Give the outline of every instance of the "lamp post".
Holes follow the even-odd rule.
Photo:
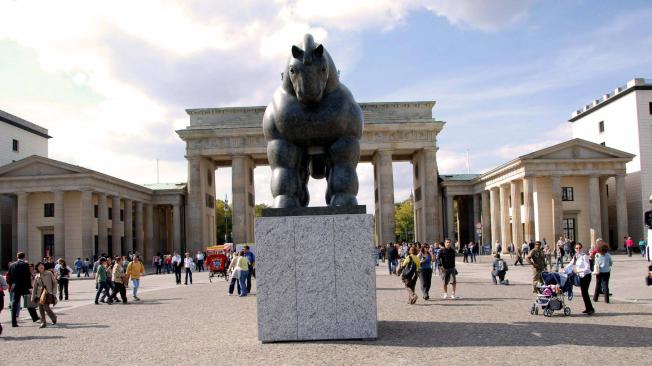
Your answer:
[[[224,207],[224,243],[227,243],[227,238],[228,228],[227,217],[226,212],[227,214],[228,200],[228,195],[225,196]]]

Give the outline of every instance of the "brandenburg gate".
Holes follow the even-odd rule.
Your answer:
[[[187,109],[190,120],[189,127],[175,132],[186,142],[186,157],[188,163],[187,234],[189,251],[216,243],[215,206],[216,185],[214,172],[220,168],[232,166],[233,243],[254,242],[255,194],[253,169],[258,165],[268,165],[265,140],[261,129],[265,106],[244,107]],[[423,242],[433,242],[441,238],[442,218],[438,185],[437,150],[436,139],[445,122],[433,120],[432,111],[435,101],[414,102],[360,103],[364,116],[364,130],[361,142],[361,162],[372,162],[374,169],[375,222],[376,242],[383,243],[394,241],[394,198],[392,161],[407,161],[412,162],[415,223],[415,240]]]

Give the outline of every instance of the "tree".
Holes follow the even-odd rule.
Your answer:
[[[397,240],[414,241],[414,217],[413,198],[411,197],[399,203],[395,203],[395,233]]]
[[[262,210],[266,208],[270,208],[270,206],[264,203],[260,203],[255,205],[255,216],[257,217],[261,217],[262,215]]]
[[[225,243],[225,237],[227,242],[231,242],[232,226],[232,207],[224,202],[223,200],[217,199],[215,206],[215,220],[217,240],[218,243]]]

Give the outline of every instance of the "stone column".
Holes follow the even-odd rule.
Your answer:
[[[141,255],[145,254],[144,253],[144,238],[143,215],[143,202],[137,201],[135,204],[136,211],[135,220],[136,239],[135,252]]]
[[[133,215],[132,206],[133,202],[129,199],[124,199],[124,230],[125,250],[128,252],[122,254],[127,254],[130,250],[132,253],[134,249],[133,232]]]
[[[82,190],[80,195],[81,215],[81,227],[82,249],[83,259],[88,258],[92,260],[95,250],[93,229],[94,225],[94,213],[92,196],[93,192],[90,190]]]
[[[553,232],[553,236],[556,241],[563,234],[562,225],[563,214],[561,189],[560,176],[555,175],[551,177],[551,184],[553,215],[553,226],[552,224]]]
[[[491,220],[491,240],[492,250],[496,252],[496,242],[501,242],[501,232],[500,228],[501,218],[500,202],[499,195],[499,187],[494,187],[490,189],[490,198]]]
[[[145,204],[145,215],[144,219],[145,223],[145,249],[143,257],[143,261],[146,263],[155,254],[156,250],[155,250],[153,222],[153,204]]]
[[[522,226],[521,215],[521,202],[520,195],[521,191],[518,180],[510,182],[510,187],[512,219],[512,242],[515,246],[519,246],[523,240]]]
[[[440,215],[439,204],[438,169],[436,158],[436,148],[424,149],[422,153],[423,157],[423,179],[422,192],[425,212],[424,225],[425,237],[423,241],[431,244],[441,239],[439,223],[439,213]],[[393,197],[393,185],[392,187],[392,199]]]
[[[599,181],[600,195],[601,216],[602,228],[602,237],[605,241],[609,242],[609,213],[608,208],[609,204],[607,194],[607,190],[606,183],[608,178],[602,176]]]
[[[17,230],[18,234],[17,241],[17,252],[24,252],[28,257],[31,261],[37,260],[38,258],[38,253],[35,253],[37,256],[36,258],[29,258],[28,247],[28,203],[29,193],[23,192],[16,193],[17,199]]]
[[[595,232],[595,239],[602,237],[602,228],[601,217],[602,213],[601,210],[599,180],[599,176],[588,176],[589,194],[589,229],[593,229]]]
[[[104,193],[98,193],[98,250],[100,255],[106,255],[108,252],[108,214],[107,195]]]
[[[188,195],[186,215],[187,240],[186,251],[193,252],[207,245],[216,242],[215,229],[215,165],[210,159],[198,157],[188,157]]]
[[[234,243],[245,243],[253,241],[251,226],[252,226],[251,218],[254,214],[254,193],[252,189],[252,178],[253,160],[248,156],[234,156],[232,162],[232,190],[233,194],[232,207],[233,211],[232,220],[232,234]],[[215,238],[210,238],[213,240],[205,244],[210,245],[215,243]]]
[[[454,195],[450,194],[447,191],[446,196],[446,222],[447,238],[451,240],[452,244],[454,245],[456,241],[455,233],[454,216]]]
[[[389,150],[378,150],[374,155],[373,162],[375,173],[375,185],[376,205],[377,209],[376,216],[376,225],[378,229],[379,242],[384,244],[395,241],[394,203],[394,195],[392,161],[392,152]]]
[[[628,229],[628,214],[627,210],[626,189],[626,179],[624,173],[616,176],[615,180],[616,184],[616,202],[617,224],[617,236],[616,241],[618,242],[613,244],[621,243],[625,236],[629,236]]]
[[[524,235],[525,235],[525,239],[528,243],[534,240],[534,222],[533,207],[534,209],[533,200],[533,177],[523,177],[524,213],[523,220],[525,224]]]
[[[481,216],[482,224],[482,237],[481,244],[491,243],[491,221],[490,216],[491,218],[490,209],[490,191],[484,190],[481,195],[481,200],[482,212]]]
[[[505,253],[508,251],[508,245],[511,243],[512,239],[510,227],[509,197],[510,184],[504,184],[500,186],[500,207],[501,219],[500,223],[501,231],[501,236],[502,240],[501,244],[502,248],[502,252]]]
[[[70,248],[66,248],[65,233],[64,197],[64,191],[54,191],[54,242],[55,250],[60,253],[64,253],[63,257],[70,263],[75,259],[71,257],[72,252]]]
[[[477,224],[480,223],[480,208],[481,210],[480,201],[480,195],[478,194],[473,194],[473,232],[472,236],[474,242],[478,242],[479,235],[478,235],[476,227]]]
[[[122,253],[121,242],[122,230],[120,230],[120,196],[113,196],[112,199],[112,244],[112,252],[114,256],[119,255],[125,255],[128,253]]]
[[[173,205],[173,248],[179,252],[181,252],[181,208],[179,203]]]

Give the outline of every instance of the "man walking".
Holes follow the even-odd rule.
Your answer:
[[[17,319],[20,308],[20,301],[23,297],[23,296],[28,294],[31,287],[31,276],[28,263],[25,260],[25,254],[22,252],[17,252],[17,261],[10,265],[7,275],[8,281],[9,291],[13,293],[13,296],[11,304],[11,313],[12,327],[18,327]]]
[[[190,256],[190,253],[186,252],[185,255],[184,261],[185,273],[185,285],[188,285],[188,278],[190,278],[190,283],[192,286],[192,266],[194,265],[193,260]]]
[[[249,270],[247,276],[246,283],[247,293],[251,293],[251,282],[252,274],[255,278],[255,256],[253,252],[251,252],[250,247],[246,244],[243,248],[244,252],[244,256],[249,260]]]
[[[175,250],[173,258],[172,259],[172,264],[175,275],[176,284],[179,285],[181,284],[181,271],[182,261],[180,256]]]
[[[448,296],[448,288],[449,282],[452,286],[452,292],[450,298],[452,299],[456,299],[456,277],[455,258],[456,254],[455,250],[451,246],[451,239],[446,239],[444,244],[444,248],[440,252],[441,271],[443,275],[443,293],[442,298],[447,300]]]
[[[546,269],[546,264],[545,255],[542,249],[542,244],[540,241],[535,242],[534,250],[530,251],[526,258],[527,262],[533,266],[533,293],[537,293],[537,284],[542,280],[541,277],[542,272]]]
[[[196,256],[197,263],[196,264],[197,270],[198,272],[202,272],[204,269],[204,261],[205,257],[203,252],[199,250],[198,249]]]
[[[395,274],[396,272],[398,256],[398,251],[396,247],[393,243],[390,243],[387,249],[388,263],[389,274]]]
[[[128,283],[129,278],[131,278],[133,287],[132,289],[133,299],[136,301],[140,301],[140,299],[137,295],[138,290],[140,282],[140,278],[144,273],[144,266],[141,261],[139,255],[133,255],[133,261],[128,264],[126,272],[126,282]]]

